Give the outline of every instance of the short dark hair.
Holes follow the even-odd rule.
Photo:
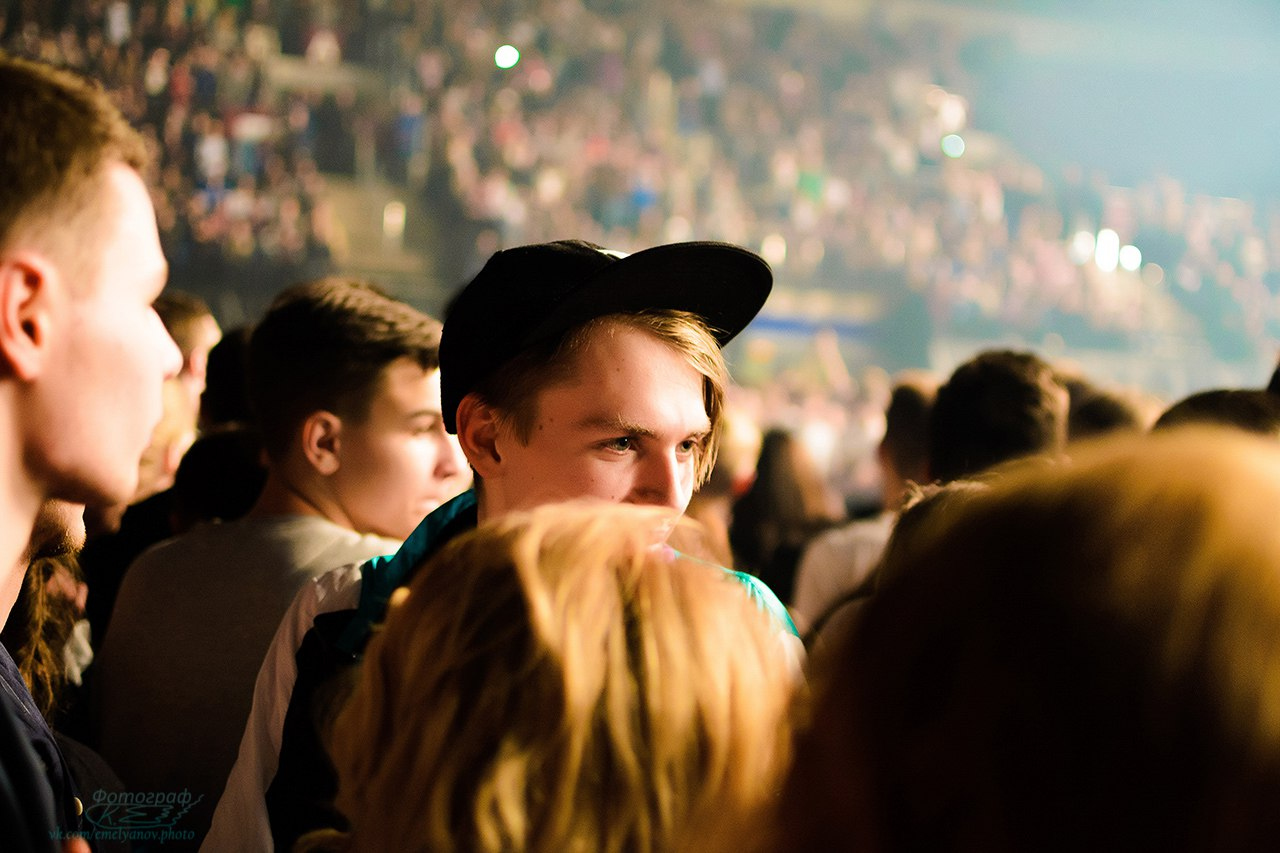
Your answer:
[[[1068,439],[1074,441],[1124,431],[1132,432],[1145,430],[1146,426],[1142,412],[1132,399],[1123,394],[1086,384],[1067,385],[1071,396],[1068,420]]]
[[[82,249],[87,237],[95,240],[94,228],[107,219],[102,189],[106,166],[115,161],[140,171],[148,160],[145,144],[99,84],[85,76],[0,52],[0,155],[0,251],[22,234],[48,244],[48,249],[69,262],[92,256]],[[63,228],[41,227],[57,219]]]
[[[387,365],[406,356],[426,370],[437,370],[440,325],[435,319],[389,296],[371,283],[350,278],[328,277],[290,287],[277,296],[251,335],[249,351],[249,393],[268,454],[275,458],[287,448],[300,424],[314,411],[324,410],[359,421],[366,416]]]
[[[936,395],[936,388],[916,381],[904,381],[898,383],[893,389],[885,415],[884,453],[899,475],[909,478],[914,472],[928,469],[930,416]]]
[[[1163,429],[1190,424],[1199,424],[1228,426],[1274,437],[1280,437],[1280,398],[1268,391],[1256,389],[1212,389],[1194,393],[1174,403],[1157,418],[1152,429]]]
[[[1049,364],[1032,353],[1007,350],[986,350],[959,366],[939,390],[930,419],[930,475],[944,482],[978,473],[1000,463],[1028,455],[1062,449],[1066,434],[1066,393]]]
[[[248,384],[248,351],[253,327],[241,325],[228,330],[209,352],[205,387],[200,398],[200,425],[202,430],[234,424],[245,425],[256,425],[256,417],[249,399]]]

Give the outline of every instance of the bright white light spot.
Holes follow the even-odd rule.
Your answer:
[[[941,148],[944,155],[950,158],[955,159],[961,157],[965,151],[965,143],[962,137],[957,134],[949,134],[941,139]]]
[[[1100,270],[1107,272],[1112,272],[1117,268],[1120,243],[1118,233],[1111,229],[1103,229],[1098,232],[1095,251],[1095,262]]]
[[[520,53],[513,45],[503,45],[495,51],[494,57],[495,65],[501,69],[509,69],[515,66],[520,60]]]
[[[1118,255],[1118,259],[1120,267],[1127,271],[1134,272],[1140,269],[1142,261],[1142,255],[1140,250],[1136,246],[1130,245],[1126,245],[1120,248]]]
[[[779,234],[775,233],[766,236],[762,242],[761,249],[761,254],[768,263],[775,266],[780,265],[787,259],[787,243],[785,237]]]
[[[1077,265],[1082,265],[1093,257],[1096,243],[1096,239],[1092,232],[1086,231],[1078,231],[1073,235],[1069,249],[1069,259]]]

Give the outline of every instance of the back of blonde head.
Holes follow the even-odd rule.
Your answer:
[[[662,510],[591,503],[546,507],[498,520],[452,543],[422,570],[370,646],[357,692],[335,726],[333,754],[340,778],[339,806],[351,819],[355,849],[455,851],[644,851],[671,849],[688,829],[713,813],[746,813],[771,791],[787,754],[786,714],[793,677],[775,627],[727,573],[652,545],[672,517]]]

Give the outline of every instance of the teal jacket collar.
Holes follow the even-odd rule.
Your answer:
[[[384,620],[390,597],[394,590],[408,582],[413,572],[445,543],[458,533],[475,528],[477,521],[477,498],[474,490],[468,490],[435,510],[424,518],[393,555],[373,557],[361,566],[362,583],[356,615],[339,637],[338,644],[345,651],[352,654],[360,654],[374,626]]]

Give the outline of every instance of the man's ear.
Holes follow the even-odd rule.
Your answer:
[[[337,472],[341,466],[340,458],[342,421],[340,417],[331,412],[319,410],[308,416],[302,425],[302,447],[304,456],[310,465],[321,475],[328,476]]]
[[[474,471],[482,478],[490,478],[496,474],[502,461],[498,448],[499,425],[496,411],[474,394],[467,394],[459,404],[456,415],[457,435],[460,447]]]
[[[51,329],[53,291],[61,285],[61,277],[56,267],[46,258],[30,252],[19,252],[0,259],[0,353],[12,375],[23,381],[33,380],[40,372]]]

